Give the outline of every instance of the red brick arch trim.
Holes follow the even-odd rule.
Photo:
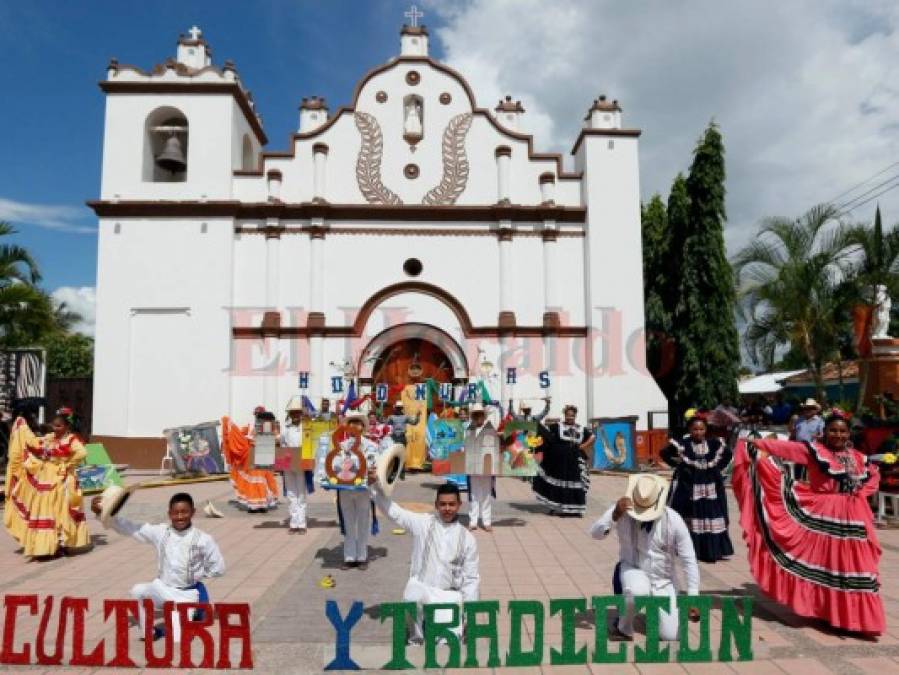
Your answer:
[[[385,301],[394,296],[404,293],[418,293],[435,298],[447,306],[454,314],[458,320],[463,332],[467,336],[473,332],[473,326],[471,320],[463,305],[457,298],[441,287],[421,281],[404,281],[384,287],[371,296],[362,306],[353,324],[353,334],[360,337],[373,311]]]
[[[367,299],[360,309],[352,326],[328,326],[323,323],[323,316],[317,315],[315,324],[310,320],[306,326],[287,326],[278,324],[277,328],[257,326],[236,326],[232,328],[232,336],[237,339],[259,339],[267,337],[292,338],[307,338],[312,336],[358,338],[363,336],[363,332],[370,317],[377,307],[390,298],[403,293],[420,293],[431,296],[445,304],[456,316],[465,338],[509,336],[514,337],[539,337],[544,336],[567,337],[585,337],[589,334],[586,326],[559,325],[558,319],[535,326],[517,325],[514,320],[501,322],[492,326],[474,326],[463,304],[453,295],[441,287],[421,281],[404,281],[381,288]]]

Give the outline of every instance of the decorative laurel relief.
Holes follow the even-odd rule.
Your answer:
[[[397,205],[403,203],[399,196],[386,187],[381,180],[381,163],[383,151],[383,136],[377,120],[370,114],[356,111],[354,115],[355,124],[360,133],[362,142],[356,166],[357,183],[365,199],[371,204],[388,204]]]
[[[465,150],[465,142],[473,117],[471,113],[462,113],[452,118],[445,129],[442,142],[443,174],[440,183],[424,196],[422,203],[430,205],[450,205],[454,204],[465,188],[469,174],[469,164]]]

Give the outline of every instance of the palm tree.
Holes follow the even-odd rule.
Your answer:
[[[41,280],[37,262],[25,248],[12,244],[1,244],[0,249],[0,342],[5,346],[21,345],[32,342],[53,325],[53,308],[49,297],[34,285]],[[8,222],[0,221],[0,237],[9,236],[17,232]]]
[[[824,387],[821,371],[826,361],[839,356],[842,335],[848,331],[854,290],[853,243],[849,235],[851,229],[839,221],[839,213],[834,206],[820,205],[811,209],[797,220],[771,218],[764,221],[756,238],[735,256],[733,264],[743,311],[747,321],[744,342],[753,361],[770,367],[778,351],[790,347],[798,349],[813,377],[819,398],[824,399]]]
[[[53,301],[53,323],[57,330],[66,333],[72,332],[76,324],[82,321],[84,317],[78,312],[73,310],[64,302]]]
[[[0,287],[16,281],[33,285],[39,282],[41,278],[36,261],[26,249],[20,246],[11,244],[2,244],[0,248]],[[17,230],[8,222],[0,221],[0,237],[16,234]]]

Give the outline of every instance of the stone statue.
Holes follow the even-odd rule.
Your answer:
[[[408,99],[405,106],[403,133],[404,138],[411,142],[421,139],[423,135],[422,116],[421,104],[419,100],[413,97]]]
[[[875,338],[880,338],[889,337],[888,333],[889,329],[891,308],[891,300],[889,296],[885,285],[880,284],[876,286],[875,295],[875,311],[871,335]]]

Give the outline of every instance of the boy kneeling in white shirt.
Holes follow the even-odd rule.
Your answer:
[[[676,561],[683,566],[686,578],[688,595],[699,595],[700,577],[691,537],[685,523],[679,514],[666,506],[668,481],[651,474],[637,474],[629,477],[625,495],[609,508],[592,526],[590,532],[593,539],[604,539],[615,525],[618,534],[620,553],[613,580],[614,593],[625,597],[625,614],[617,619],[613,633],[630,640],[634,633],[635,596],[669,596],[668,610],[660,611],[660,639],[666,641],[678,640],[677,581],[675,571]],[[689,614],[692,621],[699,620],[698,609],[691,608]]]
[[[479,600],[479,563],[477,543],[474,537],[457,519],[461,501],[459,488],[451,484],[441,485],[436,492],[434,513],[428,514],[414,513],[397,505],[385,495],[377,481],[377,470],[371,467],[368,477],[371,491],[377,506],[382,512],[412,535],[413,545],[409,576],[403,597],[404,601],[418,603],[417,618],[413,623],[412,643],[421,644],[423,637],[422,606],[426,604],[443,603],[459,604]],[[437,610],[435,622],[442,623],[448,621],[449,610]],[[461,637],[463,628],[461,620],[452,631]]]
[[[208,602],[208,597],[202,579],[223,576],[225,569],[225,563],[217,545],[210,535],[191,526],[195,510],[192,497],[186,493],[177,493],[170,498],[168,512],[170,524],[134,523],[121,516],[114,516],[108,521],[110,526],[123,536],[130,536],[140,542],[153,545],[157,551],[158,575],[152,582],[136,584],[131,590],[131,596],[139,601],[147,598],[152,599],[155,607],[160,608],[164,602],[187,603]],[[179,613],[176,608],[172,615],[173,642],[180,642],[181,633]],[[91,503],[91,510],[100,517],[102,507],[101,497],[95,497]],[[142,609],[139,613],[142,640],[146,634],[145,617]],[[154,627],[154,640],[165,634],[161,627]]]

